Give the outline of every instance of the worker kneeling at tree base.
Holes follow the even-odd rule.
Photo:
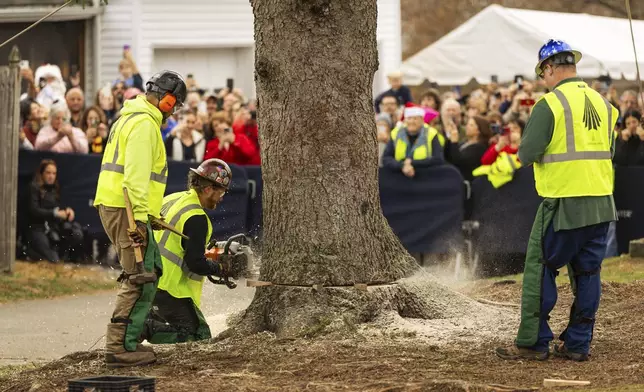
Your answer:
[[[223,160],[211,159],[204,162],[196,169],[191,169],[188,178],[188,190],[168,195],[163,200],[162,212],[167,222],[190,239],[186,239],[169,231],[156,231],[155,235],[162,261],[163,271],[152,307],[147,319],[142,338],[153,344],[175,343],[207,339],[211,338],[210,329],[200,309],[202,290],[205,276],[216,276],[237,278],[246,270],[247,256],[243,253],[219,255],[214,262],[205,257],[206,246],[212,235],[212,226],[204,209],[215,209],[229,189],[232,177],[231,169]]]

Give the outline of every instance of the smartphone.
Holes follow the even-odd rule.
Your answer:
[[[232,132],[232,128],[228,127],[224,130],[224,131],[228,133],[231,132]]]
[[[234,87],[234,80],[232,78],[228,78],[226,82],[226,86],[231,93]]]
[[[126,51],[131,49],[131,46],[129,44],[125,44],[123,47],[123,50]]]
[[[492,75],[491,78],[491,82],[495,84],[498,84],[498,75]]]
[[[523,86],[523,83],[524,79],[522,75],[515,75],[514,79],[514,83],[517,84],[519,90],[522,90]]]
[[[30,66],[29,60],[21,60],[19,63],[20,70],[21,69],[28,69]]]
[[[93,119],[91,123],[92,127],[98,127],[98,126],[100,123],[101,122],[97,119]]]
[[[494,123],[490,125],[492,133],[496,135],[498,135],[502,136],[510,133],[510,131],[509,127],[504,127],[498,124]]]

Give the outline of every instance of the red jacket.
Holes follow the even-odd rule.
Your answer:
[[[496,151],[496,144],[492,144],[484,154],[481,159],[481,165],[492,165],[497,159],[500,152]],[[509,154],[516,154],[519,150],[508,145],[507,145],[500,151],[505,152]]]
[[[214,158],[221,159],[230,164],[243,165],[252,165],[258,155],[258,151],[254,144],[250,141],[246,135],[242,134],[236,133],[234,143],[231,144],[227,150],[219,147],[219,139],[215,138],[209,141],[206,146],[206,151],[204,155],[204,160]]]
[[[233,123],[232,128],[236,135],[241,134],[245,135],[249,140],[256,148],[256,154],[249,161],[248,165],[261,165],[260,150],[258,136],[258,125],[254,122],[245,123],[240,121],[236,121],[238,122]]]

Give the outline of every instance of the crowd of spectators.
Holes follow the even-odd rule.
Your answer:
[[[81,89],[79,75],[71,75],[68,81],[64,80],[58,67],[54,65],[43,65],[34,72],[28,68],[22,70],[22,77],[30,84],[21,101],[21,113],[22,129],[20,135],[20,148],[64,153],[91,154],[102,154],[112,125],[118,119],[120,110],[126,100],[134,98],[144,91],[143,80],[129,49],[125,48],[119,66],[119,78],[90,95],[94,98],[91,105],[86,105],[85,92]],[[260,156],[255,103],[246,99],[241,89],[216,89],[209,92],[199,87],[192,75],[187,75],[186,81],[189,91],[184,107],[164,124],[162,132],[169,160],[200,162],[209,158],[220,158],[237,165],[260,165]]]
[[[416,168],[448,164],[457,168],[466,182],[471,182],[475,176],[486,175],[495,189],[511,181],[514,174],[521,166],[518,154],[522,133],[529,120],[534,103],[548,90],[542,81],[529,81],[518,75],[513,83],[504,86],[494,83],[480,87],[466,95],[461,95],[457,89],[440,93],[438,89],[431,88],[415,99],[402,81],[400,72],[388,75],[391,88],[378,96],[374,101],[376,114],[377,138],[379,145],[380,165],[387,169],[398,171],[411,178],[415,176]],[[607,98],[620,112],[615,131],[615,154],[613,160],[614,166],[644,166],[644,125],[642,121],[644,106],[642,99],[635,91],[628,89],[619,94],[609,77],[602,76],[591,82],[590,86]],[[607,257],[617,256],[616,225],[614,221],[609,228]],[[464,202],[465,220],[471,217],[473,200],[467,198]]]
[[[464,179],[472,181],[474,170],[481,166],[494,164],[501,154],[516,155],[521,142],[521,136],[535,103],[546,91],[545,85],[539,81],[525,80],[521,77],[516,77],[514,82],[506,86],[494,83],[478,88],[464,96],[455,90],[440,93],[438,89],[431,88],[415,99],[411,96],[410,89],[402,84],[401,73],[393,73],[388,76],[391,88],[378,96],[375,100],[376,122],[381,166],[400,171],[413,178],[413,172],[405,168],[410,164],[416,167],[448,163],[458,168]],[[617,127],[616,150],[614,160],[615,165],[644,165],[644,129],[641,122],[644,106],[634,90],[624,90],[620,96],[608,78],[602,77],[591,83],[591,87],[603,94],[620,112]],[[405,119],[405,113],[413,113],[417,107],[424,111],[417,116],[422,119],[429,135],[435,134],[441,148],[433,148],[430,155],[417,160],[412,156],[416,145],[420,144],[418,134],[412,135],[409,128],[416,129],[421,127],[412,119]],[[396,136],[399,129],[404,127],[409,132],[409,141],[405,142],[406,154],[396,156]]]
[[[119,117],[124,102],[144,92],[144,82],[129,48],[125,47],[118,65],[119,77],[96,91],[84,91],[81,86],[80,70],[76,69],[65,79],[57,65],[46,64],[34,69],[27,67],[21,68],[21,75],[26,84],[20,103],[21,127],[19,141],[21,149],[80,154],[103,154],[112,126]],[[192,75],[186,75],[188,95],[183,107],[164,123],[161,131],[169,160],[186,161],[198,163],[210,158],[219,158],[236,165],[261,165],[255,102],[246,98],[241,90],[236,88],[202,89]],[[82,259],[87,252],[75,252],[84,246],[82,229],[74,220],[74,211],[60,204],[60,194],[57,183],[57,169],[54,160],[45,160],[35,174],[33,183],[29,190],[30,198],[27,235],[19,239],[29,259],[56,262]]]
[[[547,91],[541,81],[531,81],[518,77],[509,85],[488,84],[462,96],[457,89],[442,92],[432,87],[414,100],[410,88],[402,84],[402,75],[398,72],[388,75],[390,88],[377,96],[374,102],[381,165],[413,178],[416,168],[448,163],[456,166],[465,180],[472,181],[478,167],[491,165],[507,155],[516,157],[522,134],[535,101]],[[127,46],[118,65],[119,77],[96,91],[82,91],[79,68],[65,79],[56,65],[45,64],[36,69],[24,68],[20,72],[27,85],[20,104],[21,123],[20,149],[82,154],[103,154],[112,125],[118,119],[124,102],[144,92],[144,81]],[[238,88],[203,89],[192,75],[186,75],[188,94],[184,107],[163,124],[161,131],[169,160],[199,162],[212,158],[219,158],[236,165],[261,165],[255,100],[248,100]],[[81,239],[67,237],[80,234],[78,228],[69,230],[75,215],[60,204],[55,184],[42,179],[46,169],[55,168],[55,162],[50,161],[36,173],[31,193],[30,227],[33,234],[24,241],[36,244],[41,259],[57,262],[61,254],[71,254],[68,244],[78,244]],[[618,96],[616,89],[605,77],[591,83],[620,110],[615,165],[644,165],[644,130],[641,124],[643,105],[633,90],[627,90]],[[402,146],[397,136],[403,125],[406,131]],[[54,242],[48,235],[56,229],[60,239]],[[64,218],[61,211],[68,211]],[[60,245],[64,251],[58,252]]]

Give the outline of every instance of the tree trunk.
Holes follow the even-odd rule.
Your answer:
[[[0,181],[3,185],[0,189],[0,203],[2,210],[0,214],[0,272],[12,272],[16,249],[17,197],[17,185],[19,133],[19,110],[20,78],[19,69],[20,53],[15,45],[10,54],[8,67],[0,67],[0,145],[2,149],[0,153]]]
[[[379,199],[376,130],[372,105],[372,80],[378,67],[376,39],[377,0],[252,0],[255,24],[258,113],[262,151],[262,172],[264,183],[264,242],[260,280],[272,282],[274,286],[258,287],[253,301],[242,317],[235,331],[247,333],[269,330],[283,336],[302,335],[314,328],[342,320],[352,323],[368,321],[385,308],[410,317],[442,317],[444,307],[431,305],[432,299],[417,295],[416,286],[400,285],[398,281],[420,268],[398,240],[382,214]],[[355,290],[354,284],[380,285],[365,291]]]

